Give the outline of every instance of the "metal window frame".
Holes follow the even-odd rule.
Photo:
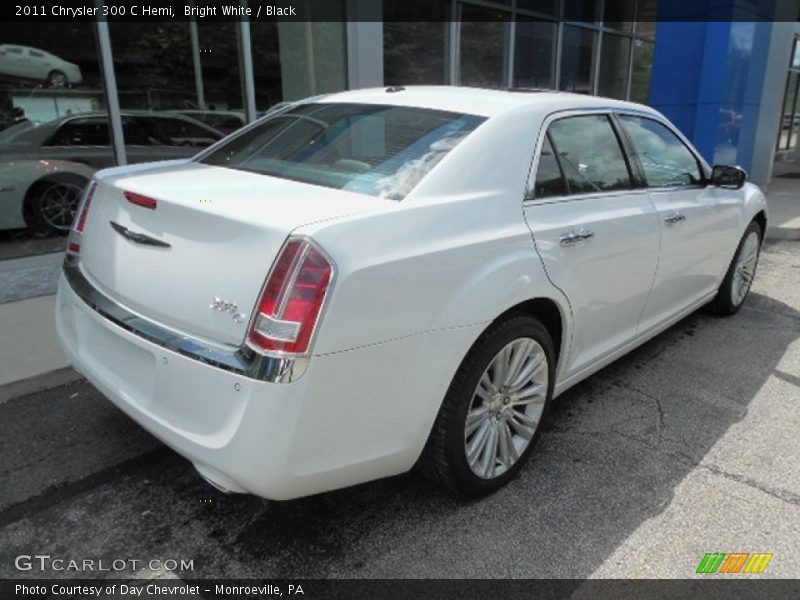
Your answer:
[[[112,146],[116,164],[121,166],[127,164],[127,158],[122,123],[118,92],[114,68],[108,21],[97,19],[95,23],[95,33],[100,61],[101,75],[106,98],[107,116],[109,122]],[[103,0],[98,0],[97,6],[102,9],[97,12],[102,13]]]

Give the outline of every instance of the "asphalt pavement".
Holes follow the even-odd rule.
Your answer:
[[[559,577],[691,577],[706,552],[766,552],[774,554],[764,574],[743,577],[800,577],[800,241],[768,244],[750,297],[739,314],[724,320],[700,311],[566,393],[556,402],[534,455],[516,480],[493,496],[475,501],[457,500],[414,473],[295,501],[271,502],[248,496],[222,494],[205,484],[187,461],[167,449],[118,411],[84,380],[0,403],[0,577],[136,576],[141,577]],[[16,570],[15,557],[38,554],[70,559],[192,560],[192,568],[171,573],[162,566],[133,567],[114,572]]]

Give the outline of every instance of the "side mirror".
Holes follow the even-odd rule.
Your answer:
[[[747,181],[747,172],[739,166],[721,165],[715,165],[712,170],[710,181],[711,185],[732,189],[741,189]]]

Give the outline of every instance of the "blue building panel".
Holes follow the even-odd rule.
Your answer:
[[[774,0],[679,0],[660,3],[650,97],[650,104],[668,116],[693,142],[709,163],[738,164],[749,170],[752,164],[766,69],[772,23],[766,20],[775,10]]]

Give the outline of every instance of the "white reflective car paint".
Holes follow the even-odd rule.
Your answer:
[[[56,316],[60,339],[73,364],[124,412],[192,462],[208,481],[227,490],[286,500],[408,471],[419,457],[448,386],[469,348],[499,315],[525,301],[544,298],[556,306],[563,322],[556,376],[556,395],[710,300],[722,280],[745,228],[765,206],[763,194],[750,184],[739,190],[702,188],[693,199],[671,191],[634,190],[562,199],[525,200],[530,175],[535,171],[546,121],[562,111],[633,111],[666,122],[655,110],[631,103],[560,93],[533,93],[421,87],[390,94],[381,88],[325,96],[324,101],[415,106],[483,115],[489,118],[450,152],[401,202],[184,161],[101,170],[74,272],[126,316],[115,320],[85,301],[64,276],[60,282]],[[251,315],[273,261],[290,233],[312,239],[334,262],[335,276],[300,377],[260,379],[240,370],[198,361],[187,342],[205,343],[208,351],[237,353],[248,328],[208,305],[219,296]],[[172,244],[172,248],[143,250],[112,232],[109,220]],[[159,343],[135,330],[139,321],[174,332],[180,343]],[[122,196],[123,189],[158,198],[154,212],[132,207]],[[583,227],[595,233],[586,243],[562,245],[560,237]],[[687,218],[681,227],[666,227],[663,216],[678,206]]]

